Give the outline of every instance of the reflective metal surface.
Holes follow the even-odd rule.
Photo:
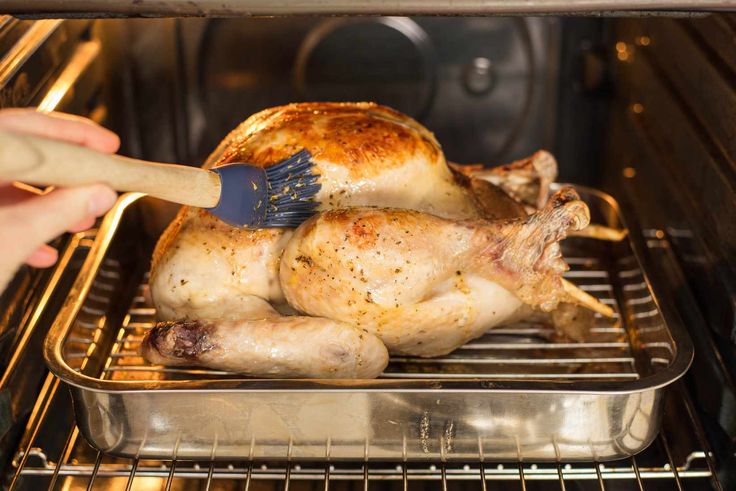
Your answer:
[[[46,332],[61,304],[60,297],[72,283],[83,258],[76,254],[80,241],[84,241],[84,234],[76,234],[67,241],[55,243],[61,250],[59,260],[46,279],[34,285],[32,301],[25,305],[18,305],[19,310],[25,307],[24,317],[12,325],[16,329],[11,352],[4,355],[0,367],[0,456],[8,454],[23,430],[26,419],[30,413],[36,399],[38,387],[47,372],[42,360],[41,349]],[[0,472],[5,466],[7,461],[0,461]]]
[[[660,305],[632,249],[636,241],[615,244],[569,238],[564,249],[572,264],[571,278],[615,307],[619,315],[613,322],[598,318],[587,344],[549,342],[551,331],[543,325],[519,325],[495,331],[440,360],[394,358],[384,377],[377,380],[263,380],[239,378],[225,373],[148,366],[136,353],[144,330],[152,326],[154,313],[147,301],[144,269],[155,234],[143,241],[136,217],[145,205],[137,195],[125,195],[105,220],[79,276],[45,343],[45,357],[52,371],[70,386],[80,432],[102,452],[129,457],[232,459],[236,458],[448,460],[490,458],[498,460],[606,460],[634,455],[655,438],[660,422],[663,389],[683,374],[693,357],[689,339],[669,309]],[[625,226],[611,197],[583,187],[579,190],[591,207],[594,220],[614,226]]]
[[[50,15],[92,13],[108,16],[119,15],[233,16],[240,15],[349,14],[452,14],[456,15],[479,14],[513,14],[570,13],[669,10],[721,10],[736,7],[732,0],[642,0],[638,1],[594,0],[422,0],[364,0],[359,2],[348,0],[284,0],[277,2],[265,0],[179,0],[155,1],[125,0],[112,2],[103,0],[35,0],[31,2],[20,0],[6,0],[3,5],[4,11],[14,14],[43,14]]]
[[[297,101],[371,101],[384,104],[417,119],[435,134],[449,160],[462,163],[511,161],[553,144],[555,126],[549,122],[554,104],[559,25],[555,18],[355,17],[346,18],[290,17],[261,19],[191,19],[179,22],[181,63],[186,70],[180,82],[187,97],[189,155],[184,160],[202,162],[221,139],[248,115],[270,107]],[[145,50],[155,49],[159,39],[150,36],[159,20],[150,20],[140,25],[141,36],[131,41]],[[232,56],[244,46],[259,46],[258,52],[242,56]],[[143,86],[158,98],[160,93]]]
[[[532,110],[527,121],[543,121],[545,129],[557,128],[550,143],[560,139],[560,123],[568,121],[570,148],[592,147],[583,159],[556,149],[563,175],[582,183],[600,181],[631,206],[624,209],[652,231],[646,236],[644,265],[666,312],[676,305],[696,339],[698,354],[687,381],[697,400],[691,401],[679,383],[665,396],[663,432],[647,450],[629,459],[602,464],[593,459],[578,464],[500,463],[482,457],[469,463],[444,463],[440,460],[406,465],[400,456],[391,462],[340,463],[333,460],[303,462],[249,463],[247,453],[233,462],[121,459],[91,449],[73,423],[71,400],[64,384],[50,376],[44,385],[15,457],[8,484],[14,489],[250,489],[356,489],[458,489],[606,489],[610,490],[733,489],[733,371],[732,315],[733,289],[726,280],[732,243],[731,197],[712,175],[733,163],[733,84],[736,68],[733,15],[713,15],[685,21],[669,19],[524,19],[533,41],[563,61],[560,73],[544,64],[529,74],[535,84],[551,88],[541,96],[561,112],[556,120]],[[245,99],[225,98],[221,112],[202,98],[203,112],[180,110],[178,98],[160,95],[177,92],[181,72],[162,70],[178,58],[168,35],[180,30],[186,39],[194,23],[217,23],[213,19],[97,21],[91,37],[71,23],[38,23],[53,28],[24,37],[33,23],[0,16],[0,51],[6,64],[17,58],[4,56],[19,42],[26,44],[18,72],[6,71],[0,99],[4,105],[52,104],[62,94],[62,109],[96,117],[113,114],[105,123],[125,132],[126,151],[142,156],[168,151],[167,138],[184,148],[187,142],[166,123],[166,117],[184,126],[215,128],[209,142],[192,129],[194,151],[164,154],[163,159],[193,161],[222,136],[221,125],[227,115],[235,120],[253,111]],[[447,63],[448,81],[471,95],[501,97],[504,84],[523,86],[506,75],[520,73],[515,63],[504,68],[502,60],[524,60],[501,46],[513,37],[499,26],[520,19],[436,18],[438,37],[433,40],[442,54],[443,41],[462,40],[455,52],[468,56],[465,64]],[[232,19],[234,32],[254,33],[259,52],[230,58],[255,60],[256,73],[279,72],[270,61],[298,22],[319,25],[323,20],[293,17],[277,19]],[[185,42],[182,64],[189,70],[206,74],[203,87],[221,92],[244,71],[234,63],[202,63],[216,55],[226,62],[228,53],[250,44],[234,37],[235,49],[211,42],[194,57]],[[30,410],[38,387],[34,377],[43,372],[38,343],[47,324],[40,322],[15,368],[15,379],[24,381],[23,405]],[[595,89],[599,102],[607,105],[603,72],[594,69],[609,62],[601,53],[612,58],[618,72],[612,121],[597,128],[582,117]],[[104,366],[113,348],[101,337],[93,343],[81,345],[91,353],[87,365],[110,378],[130,377],[135,365],[118,374],[124,355]],[[498,336],[515,336],[513,342],[493,338],[482,341],[498,356],[501,344],[512,344],[506,351],[529,361],[520,346],[549,331],[528,326],[523,330]],[[608,357],[620,381],[637,380],[622,342],[610,338],[598,344],[616,355]],[[99,83],[82,79],[68,83],[78,72],[100,74],[90,63],[99,34],[103,43],[94,65],[103,61],[112,68],[102,79],[111,98],[95,96]],[[431,123],[433,131],[448,129],[471,136],[472,118],[452,119],[453,114],[442,109]],[[455,23],[477,28],[476,20],[487,24],[478,44],[500,50],[500,56],[469,48],[462,30],[448,29]],[[441,138],[453,157],[465,147],[487,163],[494,160],[498,146],[455,144],[453,135]],[[537,373],[574,382],[590,381],[594,375],[548,364],[536,365]],[[578,45],[564,43],[584,22],[604,32],[606,26],[616,26],[606,44],[596,45],[597,31],[582,31]],[[577,52],[588,53],[586,78],[581,82],[565,73],[564,63],[575,64]],[[129,78],[127,60],[112,55],[110,47],[131,51],[135,61],[131,87],[118,87]],[[580,105],[557,95],[557,88],[577,90],[582,86]],[[139,373],[140,378],[192,378],[192,373]],[[510,118],[496,105],[477,104],[479,111],[497,115],[502,123]],[[564,344],[548,339],[546,352],[563,359]],[[263,92],[253,91],[253,101],[270,105],[261,95],[276,92],[270,79]],[[541,21],[559,22],[559,33],[536,30]],[[549,144],[535,132],[524,130],[524,142]],[[145,24],[149,28],[125,38],[126,27]],[[611,146],[606,150],[593,136],[610,136]],[[281,43],[259,43],[270,30]],[[109,274],[117,266],[104,264],[97,277]],[[497,364],[474,370],[501,374]],[[477,56],[490,60],[490,71],[476,61]],[[110,101],[119,101],[122,111],[111,111]],[[128,309],[132,293],[119,295]],[[42,7],[45,2],[24,2],[24,7]],[[0,452],[7,461],[12,455],[3,444]],[[561,48],[554,48],[554,36],[562,37]],[[535,50],[535,60],[544,60],[545,52]],[[140,97],[136,113],[130,95]],[[712,253],[704,255],[700,243],[705,242]],[[104,327],[123,325],[117,317]],[[10,307],[23,313],[22,301]],[[395,370],[396,376],[418,376]],[[64,275],[77,274],[74,265]],[[412,19],[422,27],[428,20]],[[702,172],[707,179],[692,178]]]
[[[80,489],[128,490],[132,489],[231,490],[338,489],[352,491],[375,489],[429,490],[434,489],[490,490],[501,489],[588,489],[626,491],[685,489],[724,489],[715,474],[716,463],[692,403],[678,382],[666,399],[665,425],[656,442],[636,457],[604,464],[596,461],[575,464],[526,462],[502,463],[488,459],[462,463],[408,463],[402,460],[386,462],[366,461],[348,463],[325,459],[320,462],[285,461],[253,462],[245,456],[231,461],[154,460],[142,458],[123,459],[103,454],[90,447],[80,435],[69,411],[69,394],[58,380],[50,376],[40,395],[26,434],[14,458],[15,473],[8,480],[9,490]]]

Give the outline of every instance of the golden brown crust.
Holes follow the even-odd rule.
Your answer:
[[[268,109],[250,117],[224,139],[207,161],[204,168],[240,161],[267,167],[305,148],[312,153],[322,187],[317,196],[321,212],[295,230],[250,230],[231,227],[205,211],[185,207],[160,240],[154,255],[150,290],[161,320],[186,320],[164,326],[146,341],[156,349],[147,351],[149,361],[170,364],[186,363],[256,374],[304,375],[331,376],[336,361],[350,366],[372,360],[373,377],[385,366],[386,351],[376,338],[367,349],[362,328],[371,330],[396,353],[424,356],[442,355],[511,317],[525,303],[543,310],[554,309],[560,301],[577,303],[596,309],[595,300],[570,286],[562,276],[566,268],[557,243],[570,231],[583,227],[589,220],[588,210],[572,190],[561,190],[541,209],[555,165],[543,152],[496,170],[450,169],[434,136],[414,120],[388,108],[369,103],[300,103]],[[347,347],[334,350],[336,337],[348,336]],[[321,341],[326,347],[322,356],[315,348]],[[293,315],[297,310],[316,317]],[[273,352],[285,354],[274,362]]]
[[[440,147],[433,135],[415,121],[391,109],[372,103],[299,103],[267,109],[250,117],[228,136],[213,155],[214,166],[235,162],[246,162],[265,167],[272,165],[303,149],[309,150],[317,161],[339,162],[353,178],[374,176],[392,168],[403,166],[407,159],[417,154],[424,154],[429,163],[442,162]]]

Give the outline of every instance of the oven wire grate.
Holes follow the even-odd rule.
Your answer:
[[[628,335],[620,320],[620,312],[609,272],[593,257],[565,257],[572,269],[565,276],[615,309],[615,318],[607,319],[596,314],[594,325],[584,342],[575,342],[556,332],[547,320],[541,319],[498,328],[446,356],[430,359],[394,356],[381,378],[406,379],[412,378],[453,379],[465,379],[483,377],[511,380],[533,379],[544,380],[634,380],[639,378],[641,370],[636,365]],[[226,372],[200,368],[154,366],[148,363],[139,355],[141,342],[146,332],[155,325],[155,310],[151,302],[146,275],[135,296],[118,332],[117,338],[100,376],[112,380],[146,380],[236,377]],[[650,311],[657,313],[656,307],[648,293],[639,269],[618,272],[627,279],[631,298],[626,301],[641,325]],[[65,356],[83,361],[94,338],[94,332],[101,324],[101,318],[88,310],[88,315],[78,321],[79,325],[88,330],[88,335],[75,340],[74,348],[77,352],[70,352]],[[99,289],[109,289],[103,276],[94,286]],[[104,291],[92,298],[105,299]],[[666,366],[669,360],[663,358],[662,365]],[[108,270],[107,279],[114,280]],[[653,328],[661,327],[656,323]]]

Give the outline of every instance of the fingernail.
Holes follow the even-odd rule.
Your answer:
[[[89,211],[96,216],[102,215],[112,207],[117,199],[117,194],[112,190],[106,187],[100,187],[91,197],[89,205]]]

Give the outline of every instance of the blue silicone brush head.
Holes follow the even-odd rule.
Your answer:
[[[294,228],[313,215],[319,204],[314,198],[320,189],[319,176],[313,172],[314,163],[311,154],[305,149],[289,158],[265,169],[248,164],[236,163],[224,165],[211,170],[220,176],[221,184],[221,195],[219,203],[208,210],[231,225],[253,228]]]

